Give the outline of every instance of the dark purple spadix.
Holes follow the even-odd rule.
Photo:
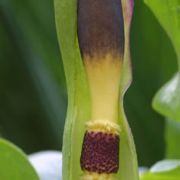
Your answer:
[[[113,173],[117,173],[119,166],[119,137],[118,135],[105,133],[99,132],[94,132],[90,131],[92,132],[86,132],[84,139],[81,156],[81,166],[82,170],[85,170],[89,172],[95,172],[100,174],[103,173],[109,174]]]
[[[82,55],[94,56],[98,55],[99,56],[106,55],[108,52],[114,55],[118,55],[122,56],[124,52],[124,24],[121,0],[78,0],[78,33],[79,43]]]

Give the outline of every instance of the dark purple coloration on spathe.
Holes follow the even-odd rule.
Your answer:
[[[82,170],[85,170],[89,172],[95,172],[100,174],[103,173],[109,174],[113,173],[117,173],[117,172],[119,168],[119,137],[118,135],[100,132],[94,132],[90,131],[92,132],[86,132],[84,138],[83,147],[82,145],[81,160],[80,158],[81,166]]]
[[[133,12],[134,2],[134,0],[129,0],[130,7],[130,11]]]
[[[81,53],[82,55],[97,56],[95,55],[103,56],[107,54],[107,53],[111,53],[116,56],[117,55],[123,56],[124,52],[124,24],[121,0],[78,0],[78,36]]]

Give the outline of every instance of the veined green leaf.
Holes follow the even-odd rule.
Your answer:
[[[2,139],[0,139],[0,179],[3,180],[39,180],[39,179],[34,169],[28,160],[23,152],[12,144]]]
[[[68,110],[65,129],[64,134],[63,157],[63,180],[76,180],[80,179],[83,174],[80,165],[80,158],[84,134],[86,130],[85,127],[86,123],[90,120],[91,110],[91,101],[89,89],[89,85],[87,80],[87,76],[81,56],[77,34],[77,0],[55,0],[55,10],[57,30],[64,67],[65,71],[68,90]],[[113,179],[126,179],[137,180],[138,176],[136,154],[133,139],[124,113],[123,106],[123,97],[126,90],[130,83],[131,79],[130,59],[129,44],[129,36],[131,17],[132,17],[133,1],[131,0],[122,0],[123,12],[124,19],[125,23],[125,51],[122,74],[121,78],[120,87],[120,94],[119,113],[118,122],[122,130],[120,134],[120,169],[117,174],[115,174]]]

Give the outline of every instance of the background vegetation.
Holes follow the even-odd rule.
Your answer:
[[[67,102],[65,82],[64,74],[56,35],[54,15],[53,0],[0,0],[0,136],[8,139],[22,148],[25,152],[30,153],[42,150],[51,149],[61,149],[63,128],[64,124]],[[137,149],[139,164],[149,166],[169,155],[166,149],[166,143],[173,141],[172,134],[180,135],[179,131],[173,127],[167,126],[164,118],[155,112],[152,108],[152,99],[159,88],[172,77],[177,69],[176,56],[170,40],[151,10],[144,4],[143,0],[135,0],[135,11],[133,19],[131,35],[132,68],[134,77],[133,82],[125,97],[125,108],[128,119],[133,132]],[[177,156],[171,158],[180,158]]]

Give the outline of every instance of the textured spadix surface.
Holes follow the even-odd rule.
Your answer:
[[[105,121],[116,123],[121,127],[120,138],[120,149],[119,160],[120,168],[118,172],[111,177],[111,179],[129,179],[134,180],[138,179],[138,172],[136,156],[133,139],[123,109],[123,96],[130,83],[131,79],[129,44],[129,33],[133,7],[133,1],[131,0],[114,1],[106,0],[109,3],[115,3],[113,7],[120,8],[122,4],[122,12],[123,16],[118,16],[119,30],[116,34],[120,33],[116,40],[117,44],[112,44],[110,39],[105,40],[105,36],[102,40],[101,44],[89,49],[90,42],[96,42],[96,39],[82,40],[81,50],[78,37],[78,0],[55,0],[55,11],[58,37],[65,70],[68,90],[68,110],[64,134],[63,155],[63,180],[77,180],[81,178],[83,174],[80,165],[80,159],[84,135],[86,131],[86,125],[88,121],[99,119],[105,119]],[[94,58],[92,62],[90,59],[95,49],[99,56],[93,56]],[[115,86],[112,89],[111,85],[114,80],[110,76],[115,77]],[[106,46],[104,46],[108,41],[111,50]],[[103,13],[103,9],[99,9],[99,14]],[[90,23],[97,23],[96,18]],[[113,54],[114,50],[117,52],[118,56]],[[84,61],[84,54],[87,54],[86,59]],[[106,52],[107,56],[100,56]],[[82,54],[83,47],[86,53]],[[109,93],[113,95],[110,99]],[[124,37],[121,35],[124,30]],[[104,9],[109,8],[109,7],[104,6]],[[82,46],[85,42],[87,46]],[[107,31],[111,35],[108,35],[113,37],[111,33]],[[80,30],[83,30],[83,25]],[[104,99],[104,101],[97,101],[100,100]],[[99,37],[103,36],[101,33]],[[124,52],[122,57],[122,52]]]
[[[90,172],[95,172],[100,174],[103,173],[109,174],[112,173],[117,173],[119,166],[119,136],[117,135],[107,133],[97,132],[86,132],[85,137],[84,135],[84,140],[82,148],[81,161],[81,168]]]

